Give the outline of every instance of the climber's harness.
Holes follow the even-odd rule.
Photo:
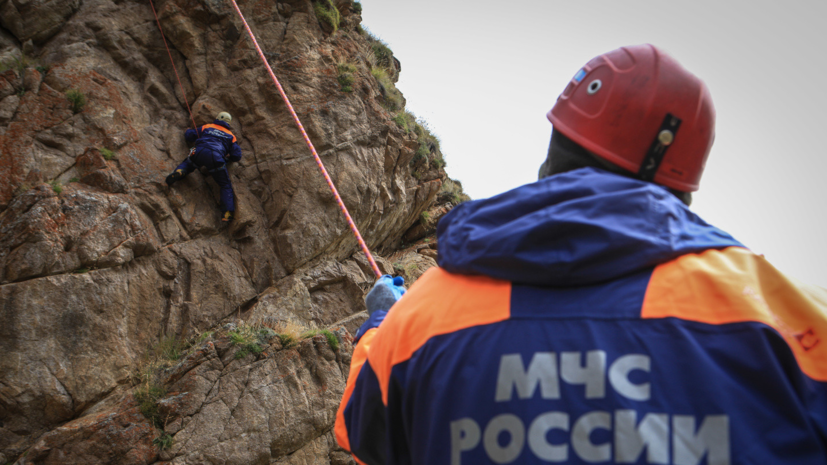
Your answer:
[[[194,165],[199,167],[199,171],[201,171],[201,166],[195,162],[194,156],[196,152],[196,147],[192,147],[189,153],[188,158]],[[206,173],[211,174],[220,170],[224,169],[227,163],[223,163],[218,166],[212,169],[206,171]]]

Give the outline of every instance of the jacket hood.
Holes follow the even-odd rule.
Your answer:
[[[466,202],[456,207],[438,223],[438,264],[451,273],[484,275],[521,284],[544,286],[570,286],[591,284],[613,279],[663,263],[685,254],[711,249],[742,245],[728,234],[708,224],[661,186],[592,168],[584,168],[549,177],[490,198]]]
[[[218,125],[231,130],[232,128],[230,124],[224,121],[217,119],[216,118],[213,122],[213,124]]]

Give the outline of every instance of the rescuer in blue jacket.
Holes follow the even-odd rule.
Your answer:
[[[241,148],[231,130],[230,123],[232,119],[230,114],[226,112],[221,112],[212,124],[207,124],[195,129],[187,129],[185,136],[187,143],[194,144],[189,155],[166,179],[167,185],[171,186],[198,168],[205,168],[220,188],[220,196],[223,213],[220,221],[229,222],[234,218],[235,206],[234,195],[227,167],[229,163],[238,162],[242,156]]]
[[[553,125],[549,152],[536,181],[488,199],[463,202],[438,223],[438,266],[427,271],[392,305],[375,305],[370,318],[360,329],[335,427],[336,440],[363,465],[414,465],[593,463],[701,465],[760,464],[824,465],[827,461],[827,291],[787,278],[764,259],[687,209],[714,139],[714,108],[704,84],[656,46],[623,47],[593,59],[576,73],[547,116]],[[387,297],[395,289],[388,277],[376,283]]]

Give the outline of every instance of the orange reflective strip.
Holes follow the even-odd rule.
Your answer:
[[[218,125],[212,124],[206,124],[201,127],[202,131],[207,128],[211,128],[219,130],[223,132],[232,136],[233,138],[233,143],[236,143],[237,140],[233,133],[229,130],[225,128]]]
[[[511,283],[480,276],[463,276],[449,273],[435,266],[427,271],[392,308],[379,330],[368,356],[371,365],[379,380],[383,401],[387,405],[387,391],[391,370],[396,365],[407,360],[432,337],[458,331],[470,327],[503,321],[510,317]]]
[[[335,436],[340,446],[350,452],[350,446],[347,428],[345,423],[344,412],[354,389],[357,377],[362,367],[367,359],[368,351],[375,336],[378,329],[374,328],[367,331],[360,339],[353,351],[346,388],[339,406],[337,413],[335,425]]]
[[[783,275],[763,258],[743,248],[731,247],[723,250],[711,250],[698,254],[686,255],[656,268],[651,278],[642,309],[642,318],[658,318],[673,317],[710,324],[722,324],[752,321],[763,323],[777,330],[784,338],[793,352],[803,372],[817,381],[827,381],[827,290],[802,284]]]

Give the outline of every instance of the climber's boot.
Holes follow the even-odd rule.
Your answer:
[[[166,177],[165,181],[167,185],[171,187],[173,184],[184,177],[184,172],[180,169],[178,169]]]
[[[224,222],[228,223],[232,221],[234,217],[234,212],[232,211],[225,211],[221,219],[222,222]]]

